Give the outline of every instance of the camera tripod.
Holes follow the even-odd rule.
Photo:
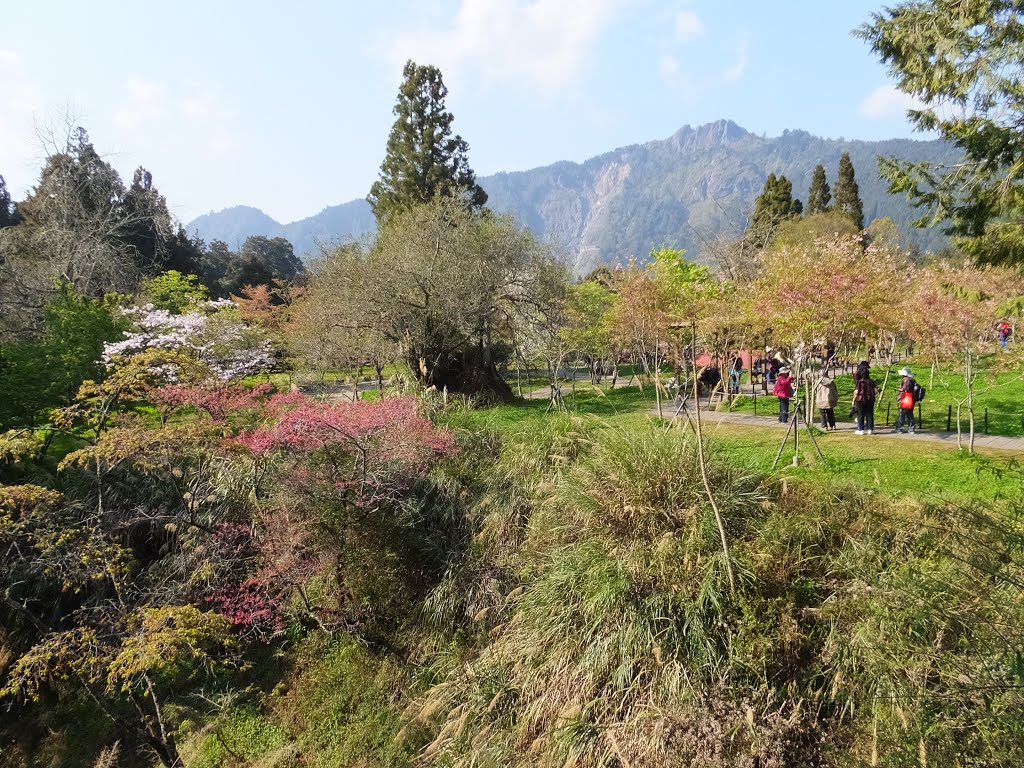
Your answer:
[[[820,460],[825,458],[818,445],[810,425],[807,421],[804,412],[804,404],[802,399],[794,404],[788,428],[771,468],[776,468],[786,447],[791,433],[793,437],[794,445],[793,466],[799,466],[799,425],[801,420]]]
[[[549,402],[545,414],[549,413],[553,410],[558,411],[567,411],[567,408],[563,398],[560,385],[552,384],[550,386],[551,391],[549,397]]]

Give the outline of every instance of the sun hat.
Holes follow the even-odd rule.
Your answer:
[[[784,366],[779,369],[780,374],[781,373],[788,373],[792,370],[788,367]]]
[[[912,376],[912,372],[909,368],[905,366],[899,370],[898,374],[902,376]]]

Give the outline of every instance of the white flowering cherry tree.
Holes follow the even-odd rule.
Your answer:
[[[150,305],[129,307],[122,311],[134,324],[122,340],[104,344],[103,361],[110,367],[119,360],[153,349],[183,352],[205,364],[218,379],[225,382],[266,371],[274,365],[271,341],[258,327],[247,325],[235,310],[233,302],[227,299],[206,302],[196,311],[177,314]],[[169,380],[175,379],[174,371],[162,371]]]

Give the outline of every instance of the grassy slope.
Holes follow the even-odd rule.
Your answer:
[[[426,741],[413,723],[403,728],[402,710],[408,705],[412,671],[397,659],[371,653],[344,639],[331,643],[313,636],[289,653],[291,672],[265,702],[262,715],[245,709],[234,710],[192,736],[186,750],[188,766],[289,765],[300,755],[304,765],[408,766]],[[1020,493],[1020,483],[1000,478],[992,471],[1005,464],[1009,457],[992,454],[969,457],[945,446],[880,438],[871,441],[849,435],[826,435],[820,441],[828,459],[823,463],[804,452],[810,442],[802,441],[801,468],[784,466],[791,454],[785,452],[783,466],[773,473],[770,468],[782,436],[777,430],[724,424],[714,425],[709,422],[707,435],[714,452],[736,466],[754,468],[776,478],[792,477],[819,480],[826,485],[846,480],[881,492],[882,496],[986,498]],[[510,405],[453,414],[448,420],[460,430],[500,432],[509,443],[536,446],[534,461],[544,461],[549,449],[544,436],[558,421],[547,413],[548,401],[543,397]],[[566,401],[572,411],[594,421],[595,426],[608,425],[627,435],[660,429],[658,420],[652,417],[652,392],[632,387],[603,392],[578,383],[575,398],[567,392]],[[223,747],[224,739],[245,759],[235,762]]]

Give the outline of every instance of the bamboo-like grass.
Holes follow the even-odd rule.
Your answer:
[[[474,504],[475,533],[468,556],[427,603],[437,631],[462,638],[424,661],[430,680],[406,713],[434,734],[419,760],[426,766],[631,766],[946,765],[1011,765],[1024,759],[1024,530],[1020,503],[961,506],[936,500],[893,499],[855,485],[770,477],[741,469],[711,452],[710,475],[730,542],[738,590],[730,593],[716,525],[698,474],[693,437],[652,427],[607,428],[584,418],[561,416],[506,434]]]

